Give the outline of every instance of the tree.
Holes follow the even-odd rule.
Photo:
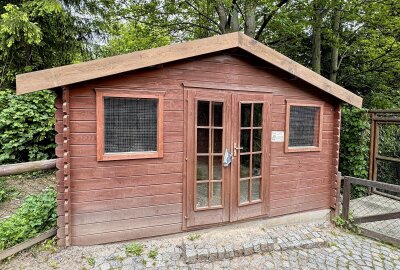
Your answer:
[[[15,78],[16,74],[58,66],[72,63],[86,58],[86,41],[84,37],[88,28],[79,26],[76,19],[67,10],[65,5],[55,0],[43,0],[29,1],[1,1],[0,10],[0,163],[18,162],[50,158],[54,156],[54,94],[49,91],[44,91],[21,96],[15,96]]]

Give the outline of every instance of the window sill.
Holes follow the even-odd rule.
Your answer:
[[[141,159],[158,158],[162,158],[163,154],[160,152],[138,152],[136,153],[109,153],[98,156],[97,162],[98,161],[103,161],[122,160],[128,160]]]
[[[306,147],[287,147],[289,148],[285,149],[285,152],[291,153],[292,152],[318,152],[322,150],[322,147],[318,146],[308,146]]]

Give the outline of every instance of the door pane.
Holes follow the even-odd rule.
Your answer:
[[[221,180],[222,178],[222,166],[223,168],[222,160],[222,156],[214,156],[213,159],[213,179],[211,180]]]
[[[254,154],[252,157],[252,176],[260,176],[261,174],[261,164],[262,154]]]
[[[196,197],[196,204],[197,208],[204,207],[208,207],[209,189],[209,183],[197,183]]]
[[[261,151],[262,147],[262,130],[260,129],[253,129],[253,143],[252,148],[253,146],[253,152]]]
[[[213,182],[212,185],[213,189],[212,190],[212,194],[211,205],[213,206],[217,206],[222,204],[222,183],[220,182]]]
[[[251,119],[251,104],[241,104],[241,127],[250,127]]]
[[[252,196],[251,200],[256,200],[260,199],[260,185],[261,179],[259,178],[255,178],[257,179],[252,179]]]
[[[241,130],[240,133],[240,147],[244,148],[240,151],[244,153],[246,152],[250,152],[250,148],[251,132],[250,130]]]
[[[213,153],[222,153],[222,149],[223,131],[222,129],[215,129],[213,130],[214,134],[213,141],[214,139],[213,149]]]
[[[208,176],[209,170],[209,160],[208,156],[198,156],[197,159],[197,174],[196,179],[199,180],[208,180],[209,178],[209,174]]]
[[[253,121],[253,127],[261,127],[262,125],[262,118],[263,104],[261,103],[257,103],[259,104],[254,104]]]
[[[208,153],[209,151],[209,129],[205,128],[198,128],[197,131],[197,153]]]
[[[240,203],[250,202],[249,201],[249,180],[241,180],[240,183]]]
[[[240,178],[250,177],[250,155],[240,155]]]
[[[209,126],[209,101],[198,101],[197,121],[197,126]]]
[[[213,126],[218,127],[222,127],[223,117],[223,103],[221,102],[213,102]]]

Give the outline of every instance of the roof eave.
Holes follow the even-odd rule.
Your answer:
[[[80,63],[17,75],[16,82],[18,95],[45,89],[49,89],[121,73],[147,67],[215,52],[221,51],[238,47],[291,74],[332,95],[358,108],[362,108],[362,98],[358,96],[278,52],[251,38],[239,32],[232,33],[196,40],[183,43],[170,45],[152,49]]]

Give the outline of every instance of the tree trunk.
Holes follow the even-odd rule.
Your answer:
[[[339,66],[338,67],[339,47],[340,26],[341,16],[341,7],[340,5],[335,9],[333,17],[333,27],[332,27],[335,38],[334,42],[332,43],[331,54],[331,66],[330,73],[329,77],[331,81],[336,83],[337,81],[337,74]]]
[[[219,28],[222,34],[226,33],[226,29],[228,22],[227,24],[228,19],[226,11],[224,6],[223,3],[219,3],[216,5],[216,9],[219,19]]]
[[[322,18],[322,5],[320,0],[314,0],[313,4],[314,14],[313,25],[312,46],[312,70],[319,74],[321,73],[321,40]]]
[[[249,36],[253,38],[255,37],[256,27],[256,5],[257,5],[256,1],[250,1],[246,3],[245,10],[245,18],[244,33]]]
[[[238,11],[236,5],[233,4],[232,6],[231,15],[230,14],[231,18],[229,28],[229,32],[235,32],[239,31],[239,24]]]

